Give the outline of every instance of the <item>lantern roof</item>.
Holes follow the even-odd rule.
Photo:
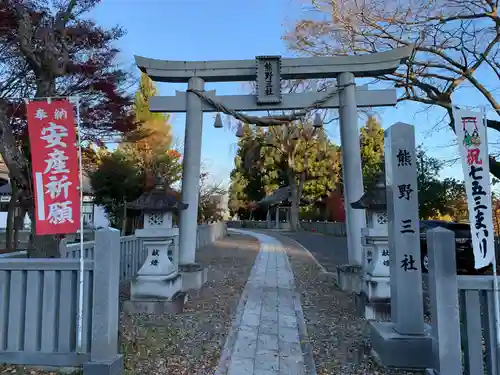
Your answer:
[[[173,190],[166,188],[166,185],[161,177],[157,175],[155,187],[151,190],[142,194],[141,196],[134,201],[128,204],[128,208],[135,210],[139,210],[143,212],[176,212],[184,210],[188,208],[188,204],[182,203]]]
[[[372,188],[368,189],[358,201],[351,203],[351,207],[355,209],[365,209],[373,211],[384,211],[387,209],[386,190],[385,178],[385,174],[382,172],[379,177],[376,184]]]

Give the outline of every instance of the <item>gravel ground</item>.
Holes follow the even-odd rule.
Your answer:
[[[321,272],[310,255],[293,241],[286,237],[277,235],[286,247],[294,273],[296,286],[301,295],[301,301],[309,337],[312,347],[318,375],[405,375],[422,375],[422,372],[414,372],[390,370],[379,366],[369,356],[370,349],[367,322],[356,315],[354,302],[350,295],[338,289],[330,279],[321,276]]]
[[[197,251],[197,262],[208,268],[208,282],[200,293],[189,298],[183,313],[177,315],[165,314],[158,316],[147,314],[135,315],[121,314],[120,339],[121,351],[125,357],[125,375],[159,375],[163,374],[176,375],[203,375],[214,374],[218,363],[220,351],[223,347],[232,322],[232,316],[235,311],[242,291],[248,278],[256,257],[259,247],[257,240],[247,236],[231,235],[211,245],[206,246]],[[59,373],[39,370],[26,370],[20,367],[4,366],[0,365],[0,374],[54,375]],[[121,291],[122,300],[128,296],[128,286],[124,285]]]
[[[337,272],[337,266],[349,263],[348,262],[347,243],[347,238],[302,231],[303,232],[287,232],[283,234],[291,238],[305,246],[313,255],[320,264],[324,267],[327,272]]]

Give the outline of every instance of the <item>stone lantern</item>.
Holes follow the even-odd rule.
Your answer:
[[[147,251],[147,257],[144,263],[137,273],[137,277],[131,282],[131,303],[136,302],[134,309],[143,312],[151,312],[158,311],[158,303],[171,301],[181,296],[182,281],[178,269],[179,256],[178,251],[178,245],[179,229],[172,227],[172,214],[181,210],[185,210],[189,205],[180,202],[171,192],[167,190],[161,178],[157,178],[156,186],[150,191],[141,195],[136,201],[129,203],[129,208],[143,212],[144,216],[144,227],[135,231],[135,235],[138,239],[142,239],[143,245]]]
[[[382,173],[374,187],[366,192],[359,200],[351,204],[351,207],[355,209],[364,209],[366,213],[367,228],[362,228],[362,243],[364,255],[363,264],[364,271],[362,287],[359,295],[356,296],[359,308],[362,310],[366,319],[386,319],[390,313],[390,272],[388,234],[388,225],[385,177]]]

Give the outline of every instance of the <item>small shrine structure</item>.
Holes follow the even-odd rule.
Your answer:
[[[358,309],[367,320],[382,320],[390,318],[390,299],[391,295],[390,280],[390,267],[389,254],[387,205],[385,176],[382,172],[374,187],[367,190],[358,201],[351,203],[352,209],[365,209],[367,226],[361,230],[362,237],[361,244],[363,248],[363,272],[361,284],[359,290],[355,290]]]
[[[144,224],[143,229],[136,229],[135,234],[137,238],[142,240],[142,244],[147,250],[147,257],[144,263],[137,273],[137,277],[131,282],[131,295],[127,310],[135,312],[155,312],[167,310],[171,310],[172,302],[176,302],[174,310],[182,309],[184,297],[182,290],[182,277],[179,271],[179,229],[172,226],[172,214],[187,209],[188,205],[180,202],[172,192],[168,191],[162,179],[158,177],[155,187],[150,191],[143,194],[137,199],[129,204],[128,208],[140,211],[144,214]]]
[[[288,201],[290,197],[290,187],[288,186],[279,188],[270,195],[265,197],[257,203],[257,204],[267,210],[266,220],[268,229],[282,229],[286,230],[290,229],[289,210],[289,205]],[[284,220],[280,219],[284,218]]]

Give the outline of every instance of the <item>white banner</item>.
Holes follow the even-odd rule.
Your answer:
[[[469,217],[470,222],[475,263],[475,268],[479,269],[487,266],[492,262],[495,253],[494,246],[494,235],[492,214],[488,150],[486,128],[483,114],[466,110],[453,109],[455,131],[457,136],[463,169],[468,205]]]

